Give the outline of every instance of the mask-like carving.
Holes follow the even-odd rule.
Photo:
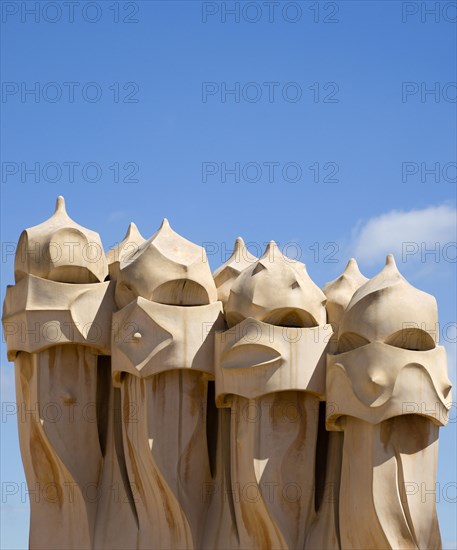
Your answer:
[[[326,324],[325,295],[313,282],[307,273],[305,265],[283,256],[276,244],[272,241],[261,258],[242,272],[233,284],[225,310],[227,323],[231,327],[249,317],[271,324],[283,326],[310,327]]]
[[[186,307],[172,307],[148,301],[140,297],[114,315],[113,324],[113,375],[115,380],[119,380],[120,374],[125,371],[144,378],[172,369],[193,369],[214,376],[214,331],[224,327],[221,302],[217,302],[206,306]]]
[[[309,328],[281,327],[267,324],[250,318],[229,330],[216,335],[217,354],[216,385],[216,401],[219,406],[227,406],[226,398],[236,395],[249,399],[258,398],[273,392],[294,390],[311,392],[323,399],[325,390],[325,353],[331,332],[329,325]]]
[[[120,308],[124,307],[139,296],[148,300],[169,305],[193,306],[200,305],[206,305],[217,300],[217,293],[214,281],[211,274],[205,250],[185,239],[172,230],[165,218],[160,229],[149,239],[140,245],[134,254],[121,259],[115,294],[116,302]]]
[[[320,399],[324,398],[324,357],[332,331],[330,325],[326,325],[325,296],[309,277],[303,264],[284,257],[272,241],[258,262],[243,270],[233,284],[226,308],[226,317],[230,330],[216,335],[216,401],[219,407],[229,406],[231,410],[230,446],[232,455],[231,484],[241,492],[233,498],[237,530],[241,548],[303,548],[315,519],[314,478]],[[254,494],[242,494],[245,487],[255,490]]]
[[[431,350],[420,351],[400,348],[380,342],[372,342],[350,351],[328,357],[328,368],[329,372],[327,389],[329,402],[327,418],[327,425],[333,429],[344,429],[344,417],[353,416],[375,424],[396,416],[408,414],[423,414],[439,425],[446,425],[450,403],[450,393],[451,385],[447,375],[445,349],[440,346]],[[338,407],[333,400],[337,399]],[[405,342],[410,338],[405,336]]]
[[[436,410],[435,415],[430,411],[426,415],[443,425],[446,421],[450,387],[447,374],[445,349],[436,346],[438,335],[438,319],[436,301],[432,296],[411,286],[398,272],[393,257],[389,256],[385,267],[379,274],[364,285],[355,293],[344,314],[339,327],[337,354],[328,356],[327,401],[342,403],[337,410],[328,409],[328,423],[334,424],[340,416],[344,416],[357,409],[360,414],[354,415],[369,422],[377,423],[393,416],[415,412],[413,407],[406,411],[405,403],[421,401]],[[421,379],[424,383],[411,385],[407,382],[411,377]],[[347,394],[343,395],[343,388],[347,388]]]
[[[63,197],[58,197],[54,214],[46,221],[34,227],[24,230],[19,239],[15,261],[15,277],[16,283],[28,273],[49,280],[70,283],[91,283],[104,281],[108,273],[107,263],[99,235],[81,226],[72,220],[67,214]]]
[[[228,300],[231,288],[234,282],[238,276],[243,270],[251,265],[259,259],[251,254],[246,247],[242,238],[238,237],[235,243],[233,252],[227,261],[214,271],[213,275],[217,289],[217,294],[218,298],[225,306]]]
[[[19,240],[15,263],[16,285],[8,288],[4,306],[3,318],[9,356],[15,360],[17,401],[31,412],[19,424],[19,436],[28,486],[39,492],[39,498],[31,499],[30,545],[35,548],[90,548],[95,545],[98,504],[86,491],[87,487],[99,487],[101,483],[101,470],[107,455],[106,439],[108,408],[111,392],[109,361],[99,356],[110,354],[111,318],[114,307],[113,285],[103,281],[107,274],[107,263],[98,234],[79,225],[67,216],[63,198],[59,197],[54,215],[43,223],[24,231]],[[58,496],[54,499],[47,499],[44,492],[51,484]],[[109,519],[103,528],[109,530]],[[42,527],[52,525],[52,529]]]
[[[3,325],[8,348],[8,360],[14,360],[18,352],[37,353],[49,347],[65,344],[81,344],[93,348],[103,355],[109,355],[111,347],[111,317],[115,309],[113,285],[108,282],[93,284],[73,284],[50,281],[31,275],[26,275],[15,285],[7,288],[3,311]]]
[[[142,484],[148,487],[135,504],[140,523],[140,547],[181,548],[200,547],[207,504],[201,497],[202,488],[211,480],[206,422],[209,381],[214,378],[214,333],[217,328],[223,328],[222,303],[217,301],[217,292],[204,249],[190,242],[174,232],[165,219],[159,230],[148,240],[138,244],[139,238],[134,239],[137,250],[121,257],[116,275],[116,302],[122,309],[113,316],[113,382],[120,388],[123,410],[138,409],[140,417],[135,425],[127,420],[124,426],[124,444],[129,481],[136,486]],[[164,525],[159,531],[157,525]]]
[[[411,286],[398,272],[393,257],[389,256],[383,270],[355,292],[340,322],[337,354],[327,356],[327,429],[344,431],[340,510],[341,541],[344,548],[439,548],[441,544],[434,500],[407,493],[408,484],[434,487],[437,455],[438,426],[446,424],[451,400],[446,368],[446,355],[444,349],[437,345],[437,306],[433,297]],[[350,512],[357,503],[364,514],[356,519]]]

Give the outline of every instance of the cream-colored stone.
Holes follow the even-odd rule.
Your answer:
[[[142,377],[148,377],[170,369],[192,369],[209,374],[213,379],[214,375],[214,331],[224,327],[222,307],[220,301],[209,305],[189,307],[170,306],[152,302],[139,297],[113,316],[113,376],[115,381],[120,379],[122,371]]]
[[[351,258],[348,263],[343,273],[338,277],[325,285],[322,289],[327,299],[326,306],[328,318],[328,322],[335,326],[336,330],[344,312],[356,290],[369,280],[362,275],[354,258]]]
[[[109,355],[111,347],[111,318],[115,310],[114,297],[114,285],[108,282],[89,284],[73,284],[50,281],[33,275],[26,275],[15,285],[7,288],[3,311],[3,324],[8,350],[8,360],[14,360],[18,352],[37,353],[49,347],[61,344],[81,344],[95,349],[98,353]]]
[[[224,327],[222,304],[218,302],[216,288],[204,250],[176,234],[165,219],[160,229],[152,238],[144,242],[134,254],[121,260],[116,289],[117,304],[123,308],[113,316],[112,367],[114,383],[121,389],[122,409],[127,410],[138,408],[141,417],[136,424],[126,420],[124,431],[125,460],[130,483],[136,485],[147,479],[149,492],[141,493],[137,510],[140,526],[139,548],[199,548],[204,535],[205,513],[210,503],[203,498],[203,487],[211,482],[210,458],[206,430],[207,401],[209,380],[214,378],[214,332]],[[160,516],[162,507],[169,512],[167,522]],[[148,448],[148,457],[143,456]]]
[[[47,221],[23,231],[19,240],[15,260],[15,277],[16,283],[27,274],[35,275],[45,279],[67,283],[90,283],[104,281],[108,273],[107,263],[100,238],[98,234],[83,227],[72,220],[67,214],[63,197],[59,196],[57,200],[54,214]]]
[[[30,547],[40,549],[93,549],[97,525],[97,499],[93,496],[99,485],[104,459],[104,424],[100,415],[103,399],[98,355],[110,354],[111,318],[115,308],[113,284],[102,282],[107,274],[107,263],[98,235],[78,225],[66,215],[63,198],[59,197],[55,214],[47,221],[23,232],[19,241],[15,264],[16,285],[8,288],[4,306],[3,319],[9,357],[15,360],[17,400],[20,408],[19,437],[27,483],[31,490],[38,491],[39,498],[31,499]],[[93,260],[87,256],[89,248],[97,253]]]
[[[242,271],[231,287],[229,298],[225,309],[226,319],[229,326],[233,326],[250,317],[267,323],[285,326],[312,327],[325,324],[326,320],[325,301],[325,296],[322,292],[312,281],[307,272],[304,264],[288,258],[283,255],[273,240],[267,247],[262,257],[256,262]]]
[[[213,280],[204,248],[194,244],[180,236],[172,230],[165,218],[160,228],[152,237],[140,245],[134,254],[124,258],[120,262],[119,271],[115,295],[118,306],[122,308],[139,296],[152,301],[172,305],[190,306],[208,304],[217,300],[217,291]]]
[[[301,263],[284,257],[272,241],[260,260],[249,254],[242,240],[237,239],[232,256],[212,276],[204,249],[176,234],[167,222],[147,241],[131,223],[123,241],[104,255],[99,236],[70,220],[60,197],[55,214],[47,221],[22,233],[15,262],[16,285],[7,288],[3,311],[3,326],[9,359],[15,362],[19,439],[28,487],[41,498],[31,498],[30,547],[34,549],[160,550],[181,549],[424,550],[441,548],[435,501],[410,487],[435,487],[439,428],[446,424],[452,401],[444,348],[438,345],[436,299],[412,286],[400,275],[391,256],[380,273],[368,281],[351,259],[342,275],[319,290]],[[83,255],[92,245],[102,252],[95,260]]]
[[[251,400],[271,393],[283,391],[309,391],[323,401],[325,393],[325,365],[327,345],[332,335],[331,325],[309,328],[284,327],[266,324],[249,317],[239,324],[225,332],[216,333],[216,402],[219,407],[230,405],[230,396],[237,395]]]
[[[338,352],[327,357],[327,429],[344,431],[339,511],[341,548],[438,549],[441,545],[434,499],[424,499],[408,492],[408,484],[435,486],[437,457],[438,426],[446,424],[451,403],[450,383],[447,377],[445,350],[436,344],[437,308],[433,297],[412,287],[399,273],[392,256],[388,256],[384,269],[355,292],[341,319],[338,336]],[[353,512],[354,508],[358,510],[358,519]]]
[[[322,468],[317,470],[316,479],[316,499],[319,503],[316,507],[316,515],[310,528],[305,547],[310,550],[319,550],[323,548],[330,550],[336,550],[340,549],[339,538],[339,493],[341,482],[341,468],[343,449],[343,434],[335,431],[328,433],[323,431],[321,426],[320,435],[322,449],[318,455],[318,462],[323,464]],[[350,259],[343,273],[334,280],[324,285],[323,291],[327,299],[326,305],[328,322],[332,325],[334,332],[329,342],[327,349],[330,354],[335,352],[337,348],[337,337],[339,324],[346,308],[356,290],[369,280],[361,274],[355,259]],[[324,415],[321,409],[320,423],[324,423]]]
[[[141,244],[145,242],[144,238],[140,233],[136,225],[132,221],[128,228],[124,239],[109,250],[106,254],[110,277],[111,280],[116,280],[119,272],[120,264],[137,252]]]
[[[331,326],[326,324],[325,296],[310,279],[303,264],[286,258],[272,241],[259,261],[244,269],[233,284],[226,309],[229,330],[216,335],[216,404],[231,407],[231,480],[237,489],[232,503],[241,548],[303,548],[315,518],[315,466],[319,419],[319,400],[324,399],[325,373],[325,356],[332,333]]]
[[[217,294],[218,298],[225,306],[228,300],[231,288],[238,275],[246,268],[259,260],[248,251],[242,238],[238,237],[235,242],[234,249],[227,261],[214,271],[213,275],[217,289]]]

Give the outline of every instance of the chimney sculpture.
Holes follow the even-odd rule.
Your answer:
[[[295,550],[440,549],[441,543],[434,499],[421,499],[420,492],[408,490],[409,484],[435,486],[439,427],[446,425],[451,399],[445,352],[436,339],[437,307],[433,297],[411,286],[399,273],[391,256],[382,272],[368,281],[351,259],[342,275],[320,290],[311,280],[303,263],[285,258],[273,241],[259,260],[250,254],[239,237],[232,255],[212,276],[204,249],[179,236],[166,222],[146,241],[132,223],[123,241],[104,254],[99,235],[76,224],[66,213],[63,198],[59,197],[55,214],[44,223],[24,231],[19,240],[15,263],[15,285],[7,288],[2,320],[9,358],[15,364],[19,438],[31,504],[30,549],[80,550],[173,549]]]
[[[325,382],[325,350],[331,331],[326,323],[325,296],[309,277],[303,264],[284,257],[275,243],[271,241],[262,257],[255,263],[243,270],[232,286],[225,310],[229,330],[216,335],[216,405],[231,407],[231,480],[237,493],[234,502],[236,521],[241,548],[302,548],[314,513],[315,458],[318,424],[319,400],[324,398]]]
[[[355,292],[343,315],[339,327],[337,352],[327,357],[327,430],[344,431],[344,436],[339,505],[341,548],[440,548],[441,544],[434,499],[424,499],[420,491],[408,491],[408,485],[435,487],[439,428],[447,423],[451,387],[447,374],[445,349],[437,345],[437,305],[433,297],[412,287],[399,273],[392,256],[388,256],[385,268]]]
[[[105,434],[104,417],[102,412],[104,396],[99,393],[104,374],[103,357],[110,354],[110,335],[111,317],[114,310],[113,289],[109,282],[103,282],[108,272],[106,260],[98,234],[79,226],[67,215],[63,198],[59,197],[54,215],[41,224],[24,231],[19,239],[15,263],[15,285],[7,289],[3,314],[3,323],[9,359],[15,361],[19,438],[24,467],[31,498],[30,548],[93,548],[97,513],[97,491],[102,471]]]
[[[135,411],[135,422],[128,416],[122,418],[127,470],[130,482],[139,491],[135,506],[139,524],[139,542],[141,547],[166,548],[198,548],[202,538],[207,504],[202,497],[202,487],[211,480],[206,424],[208,381],[214,379],[214,330],[223,327],[222,305],[217,300],[217,292],[204,249],[181,237],[171,229],[168,221],[164,220],[159,230],[148,240],[140,244],[136,251],[120,261],[115,293],[116,303],[120,309],[113,317],[112,366],[113,382],[121,391],[121,406],[123,411]]]

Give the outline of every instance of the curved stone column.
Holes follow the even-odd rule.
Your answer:
[[[98,235],[71,220],[60,197],[52,218],[21,233],[15,260],[15,284],[7,289],[2,317],[9,359],[15,362],[19,439],[31,504],[30,549],[165,550],[290,549],[314,550],[439,549],[441,545],[435,502],[430,494],[435,489],[439,427],[446,425],[451,402],[445,351],[437,341],[437,305],[433,297],[412,287],[399,273],[391,256],[380,273],[368,281],[351,259],[343,273],[320,290],[310,278],[303,263],[287,259],[271,241],[260,260],[250,255],[239,237],[231,257],[211,275],[204,249],[177,235],[165,219],[158,231],[146,241],[132,223],[123,241],[105,254]]]
[[[28,489],[33,496],[31,500],[30,548],[79,549],[93,547],[101,472],[103,461],[103,440],[105,429],[103,423],[98,392],[99,369],[98,356],[110,354],[110,338],[111,316],[114,306],[112,284],[102,282],[107,273],[106,261],[98,235],[83,228],[68,217],[62,198],[58,198],[55,215],[42,224],[24,231],[19,241],[15,264],[16,285],[8,288],[3,311],[3,323],[8,349],[8,357],[15,362],[19,436]],[[90,248],[98,254],[88,259]]]
[[[361,549],[383,548],[400,549],[439,549],[441,545],[434,498],[423,498],[423,487],[435,488],[437,460],[438,428],[446,423],[450,401],[450,384],[447,378],[445,352],[435,341],[437,316],[436,303],[433,297],[412,287],[398,272],[392,257],[388,257],[387,265],[379,274],[357,290],[343,316],[339,329],[337,353],[327,357],[327,429],[344,431],[340,502],[340,531],[342,548]]]
[[[203,249],[187,241],[175,233],[165,221],[155,235],[140,245],[134,254],[120,263],[116,289],[117,303],[123,308],[113,317],[113,375],[115,384],[121,391],[123,411],[129,411],[137,417],[137,422],[123,421],[125,456],[129,478],[134,487],[148,486],[139,492],[136,504],[140,525],[140,548],[197,548],[201,543],[208,504],[205,498],[206,487],[211,481],[211,473],[207,426],[208,382],[214,378],[214,330],[223,326],[222,304],[216,300],[216,290]]]
[[[324,398],[325,376],[325,352],[332,328],[325,324],[325,297],[307,275],[304,265],[284,257],[272,242],[259,260],[243,270],[231,287],[225,315],[231,329],[216,336],[216,404],[231,409],[231,437],[230,452],[232,497],[240,548],[302,548],[314,517],[315,460],[318,427],[319,401]]]

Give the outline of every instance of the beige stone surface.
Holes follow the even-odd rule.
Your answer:
[[[328,322],[333,324],[337,329],[344,312],[356,290],[369,280],[361,272],[355,259],[351,258],[342,274],[334,280],[326,284],[322,289],[327,299],[326,306],[328,318]]]
[[[24,230],[19,239],[15,261],[15,278],[17,283],[25,274],[30,274],[54,281],[70,283],[89,283],[103,281],[108,273],[107,263],[100,238],[98,234],[81,226],[72,220],[67,214],[63,197],[59,196],[56,202],[56,208],[54,214],[46,221],[33,227]]]
[[[435,298],[411,286],[400,274],[391,256],[380,273],[368,281],[352,258],[341,275],[320,290],[300,262],[286,258],[272,241],[260,259],[253,257],[239,237],[230,258],[212,274],[203,248],[179,236],[165,220],[153,236],[145,240],[132,222],[121,242],[104,254],[99,235],[77,224],[67,214],[61,197],[52,218],[21,233],[15,263],[16,284],[7,289],[3,310],[3,327],[10,361],[15,362],[20,447],[29,491],[37,490],[41,498],[31,500],[30,548],[63,550],[278,549],[300,550],[441,549],[435,500],[421,498],[421,491],[409,491],[410,484],[435,486],[439,429],[447,424],[452,399],[445,352],[437,340],[437,308]]]
[[[241,237],[238,237],[235,242],[234,248],[230,257],[220,266],[213,272],[213,275],[217,289],[217,294],[218,300],[222,302],[225,306],[229,298],[231,287],[240,273],[246,268],[255,263],[258,259],[250,253]]]
[[[120,262],[118,278],[116,288],[116,301],[119,308],[124,307],[139,296],[154,302],[186,306],[205,305],[217,300],[217,291],[210,270],[205,250],[180,236],[171,227],[165,218],[160,228],[151,238],[141,244],[133,254],[122,258]]]
[[[274,241],[271,241],[260,259],[242,271],[232,286],[225,310],[226,319],[229,326],[233,326],[250,317],[275,325],[307,327],[322,325],[326,323],[325,295],[313,282],[307,272],[304,264],[288,258],[283,255]]]
[[[447,374],[445,349],[437,345],[437,306],[433,297],[411,286],[400,274],[392,256],[388,256],[385,267],[355,292],[340,321],[337,352],[327,355],[327,429],[344,431],[339,514],[341,548],[441,548],[435,499],[423,498],[422,491],[408,490],[414,483],[419,487],[434,487],[436,480],[438,427],[446,424],[451,403],[450,386]]]
[[[123,240],[115,245],[106,253],[106,257],[108,265],[110,278],[112,280],[116,280],[119,273],[120,263],[125,261],[130,256],[134,255],[138,250],[141,244],[142,244],[146,241],[139,231],[136,225],[132,222],[129,226]]]

